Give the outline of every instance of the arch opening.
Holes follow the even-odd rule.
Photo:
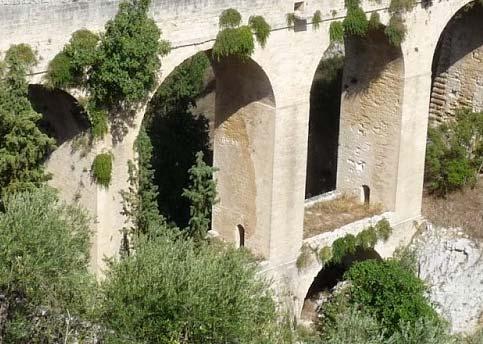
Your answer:
[[[433,57],[431,95],[429,114],[430,127],[455,119],[455,110],[466,106],[474,111],[483,111],[483,105],[483,6],[476,2],[473,2],[458,11],[448,23],[439,38]]]
[[[37,84],[30,84],[28,87],[28,97],[34,110],[43,115],[39,123],[39,127],[50,136],[56,139],[58,146],[72,139],[80,133],[87,131],[90,127],[88,118],[86,112],[75,98],[63,90],[57,89],[51,89],[43,85]]]
[[[158,189],[157,205],[160,211],[167,219],[181,228],[188,226],[190,201],[182,195],[183,189],[189,187],[189,175],[188,170],[195,164],[197,152],[201,151],[204,155],[204,161],[211,166],[213,158],[213,135],[215,106],[216,82],[208,52],[201,52],[185,60],[170,73],[159,87],[148,106],[142,124],[141,134],[152,148],[151,156],[146,152],[152,166],[154,182]]]
[[[466,133],[470,131],[471,124],[477,125],[477,118],[482,118],[483,110],[483,5],[475,1],[460,9],[447,23],[440,36],[433,55],[432,67],[431,96],[429,110],[424,179],[424,186],[422,192],[422,214],[432,223],[445,227],[460,227],[475,237],[481,237],[481,195],[483,191],[483,180],[478,175],[478,151],[474,150],[475,144],[461,143],[466,140],[460,136],[457,148],[468,147],[461,153],[448,138],[454,133],[459,121],[464,123]],[[462,167],[458,170],[451,169],[452,181],[448,179],[449,166]],[[440,144],[450,147],[450,154],[438,148]],[[463,118],[467,116],[474,116],[469,122]],[[460,112],[466,114],[457,120],[457,116]],[[459,189],[463,192],[452,192]],[[437,140],[441,135],[441,143]]]
[[[330,263],[322,268],[317,274],[307,292],[302,310],[301,317],[303,320],[312,321],[316,320],[319,309],[324,306],[323,303],[331,293],[338,283],[343,281],[343,274],[355,263],[371,259],[378,260],[382,260],[381,256],[373,249],[366,249],[359,247],[353,255],[348,255],[343,258],[341,263],[337,264],[332,264]]]
[[[269,206],[271,191],[275,109],[274,94],[268,77],[259,65],[251,59],[243,61],[235,57],[228,57],[218,61],[213,61],[208,51],[193,56],[182,63],[166,78],[151,101],[143,122],[143,127],[153,146],[151,162],[154,170],[154,179],[159,191],[158,204],[161,213],[182,228],[189,223],[189,202],[180,195],[188,185],[188,169],[194,164],[196,152],[203,151],[206,163],[215,167],[219,203],[213,207],[212,228],[220,234],[223,239],[242,244],[258,254],[268,255],[269,221],[270,214],[266,210]]]
[[[316,70],[311,88],[310,97],[309,130],[308,141],[305,198],[307,199],[335,190],[337,178],[337,165],[339,138],[340,106],[344,60],[343,46],[333,43],[324,54]]]

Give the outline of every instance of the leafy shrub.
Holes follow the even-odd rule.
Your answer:
[[[38,63],[37,59],[36,54],[29,45],[21,43],[16,45],[11,45],[5,54],[5,58],[4,59],[6,64],[11,67],[16,64],[17,64],[22,68],[26,70]]]
[[[320,10],[317,10],[314,14],[312,18],[312,23],[313,27],[315,30],[319,29],[320,25],[322,21],[322,15]]]
[[[382,220],[378,221],[375,227],[376,234],[378,238],[384,241],[388,240],[391,233],[392,233],[393,229],[387,219],[383,218]]]
[[[367,34],[369,26],[369,22],[363,9],[358,5],[357,6],[351,5],[347,10],[347,16],[343,21],[344,33],[348,35],[363,37]]]
[[[405,40],[407,30],[404,21],[400,15],[393,15],[390,19],[389,23],[385,29],[385,33],[390,43],[394,46],[398,46]]]
[[[322,336],[324,340],[323,343],[330,344],[354,343],[361,344],[381,344],[385,343],[383,334],[378,321],[365,312],[362,312],[355,307],[349,307],[340,312],[336,312],[330,326],[324,327],[324,331]]]
[[[63,88],[81,86],[85,86],[85,79],[86,69],[96,61],[97,55],[96,47],[100,38],[97,35],[85,29],[74,32],[68,44],[64,47],[63,51],[57,54],[49,64],[46,78],[48,85],[52,87]]]
[[[468,110],[459,110],[456,114],[456,120],[452,122],[428,130],[428,140],[426,152],[425,179],[428,190],[436,195],[443,196],[452,191],[460,189],[467,185],[473,185],[480,170],[483,162],[483,112],[475,113]]]
[[[369,314],[373,314],[384,326],[389,331],[389,335],[399,330],[401,322],[413,324],[422,319],[433,320],[437,319],[437,315],[428,302],[424,295],[426,289],[422,281],[420,280],[404,267],[396,260],[381,261],[367,260],[367,261],[356,263],[344,274],[344,278],[348,279],[352,282],[350,303],[361,305]]]
[[[108,114],[107,110],[100,109],[96,108],[90,101],[87,106],[87,111],[89,120],[91,124],[91,132],[94,138],[102,138],[108,131]]]
[[[305,244],[303,244],[301,248],[301,251],[296,261],[296,266],[298,270],[302,270],[308,267],[312,260],[312,256],[313,252],[309,245]]]
[[[218,34],[212,50],[214,58],[219,60],[224,57],[233,56],[237,56],[243,59],[248,59],[253,54],[255,47],[252,32],[249,26],[242,26],[238,28],[227,28],[219,32]]]
[[[258,42],[262,48],[265,47],[267,40],[270,35],[271,31],[271,27],[270,26],[262,16],[251,16],[249,19],[249,25],[252,29]]]
[[[98,58],[92,66],[88,82],[88,88],[96,104],[101,104],[110,108],[122,105],[128,105],[142,100],[146,95],[147,91],[151,90],[155,84],[157,72],[160,66],[159,56],[166,54],[169,50],[166,44],[160,41],[160,31],[154,20],[148,17],[147,13],[150,1],[146,0],[134,1],[121,2],[115,18],[107,22],[98,50]]]
[[[235,28],[239,26],[240,26],[241,20],[242,18],[240,14],[236,9],[230,8],[231,9],[224,10],[220,16],[219,19],[219,27],[223,29],[228,28]]]
[[[275,304],[269,291],[267,283],[257,275],[257,268],[245,250],[237,250],[230,247],[216,246],[181,239],[167,233],[154,241],[143,244],[134,256],[128,257],[113,265],[102,286],[103,301],[101,307],[100,318],[109,329],[113,330],[117,338],[116,343],[272,343],[276,317]]]
[[[67,310],[73,316],[79,316],[89,311],[95,284],[88,272],[90,241],[89,223],[86,213],[78,208],[59,202],[54,192],[49,189],[38,189],[32,192],[18,193],[7,198],[4,203],[5,211],[0,214],[0,294],[4,295],[7,308],[5,329],[4,340],[9,343],[48,343],[61,342],[52,340],[65,332],[65,323],[60,315],[67,316]]]
[[[356,252],[357,248],[357,241],[355,236],[351,234],[347,234],[345,237],[335,240],[332,245],[332,258],[331,262],[335,264],[341,263],[344,257],[348,255],[352,255]]]
[[[328,246],[324,246],[319,250],[318,255],[319,261],[323,264],[328,263],[332,258],[332,247]]]
[[[95,180],[97,184],[101,185],[107,188],[111,182],[112,168],[112,155],[109,153],[103,153],[97,155],[94,160],[92,166],[92,173]]]
[[[330,40],[333,42],[343,42],[344,38],[344,27],[341,21],[332,21],[329,28],[329,32]]]

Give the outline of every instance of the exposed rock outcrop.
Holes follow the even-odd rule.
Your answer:
[[[429,296],[439,313],[450,322],[452,333],[469,333],[475,330],[478,326],[483,314],[483,247],[480,243],[466,236],[462,230],[453,228],[447,229],[434,226],[428,223],[425,229],[418,234],[413,241],[412,246],[416,249],[418,261],[419,277],[428,283],[429,288]]]

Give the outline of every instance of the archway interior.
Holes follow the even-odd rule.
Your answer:
[[[467,107],[477,111],[483,111],[483,6],[478,3],[474,2],[460,10],[449,22],[441,34],[433,57],[431,99],[429,113],[430,126],[434,126],[455,118],[455,111],[460,108]]]
[[[390,44],[383,29],[370,30],[364,38],[356,37],[345,37],[345,61],[342,82],[341,116],[340,125],[337,178],[337,189],[342,192],[354,195],[359,198],[361,188],[364,184],[371,189],[371,203],[380,204],[384,210],[393,210],[395,202],[401,124],[401,106],[403,94],[403,89],[404,66],[401,48]]]
[[[301,316],[303,319],[310,320],[315,320],[317,313],[319,307],[323,307],[321,303],[331,292],[338,283],[343,281],[343,274],[355,263],[371,259],[382,260],[379,254],[374,249],[364,249],[359,247],[354,254],[345,256],[342,260],[342,262],[337,264],[330,263],[322,268],[314,279],[307,293],[305,298]]]
[[[330,47],[321,60],[316,71],[311,89],[310,98],[310,109],[308,143],[305,197],[307,199],[336,189],[338,147],[339,139],[340,106],[344,60],[343,46],[335,44]]]
[[[236,57],[229,57],[214,63],[217,86],[214,146],[214,165],[217,169],[216,178],[220,202],[214,206],[213,221],[213,228],[220,233],[223,238],[236,243],[238,239],[237,225],[242,225],[244,229],[245,246],[257,254],[267,257],[269,253],[270,223],[270,214],[272,187],[275,117],[275,100],[270,81],[261,67],[253,59],[243,60]]]
[[[181,228],[187,227],[189,219],[189,201],[182,196],[183,189],[189,186],[189,169],[195,162],[195,154],[199,151],[204,152],[205,161],[215,167],[219,203],[213,207],[213,228],[221,234],[222,238],[232,242],[240,242],[239,225],[243,230],[243,244],[258,254],[268,254],[269,225],[271,190],[275,102],[271,85],[266,74],[252,59],[244,60],[234,57],[227,57],[220,61],[212,61],[210,52],[203,52],[195,55],[182,63],[163,82],[150,103],[142,125],[152,146],[151,164],[154,171],[154,182],[158,189],[158,205],[161,213]]]
[[[152,146],[151,166],[154,171],[154,183],[158,189],[158,197],[157,201],[160,212],[180,228],[187,227],[189,219],[189,200],[182,196],[183,189],[189,187],[189,176],[188,171],[196,160],[195,156],[198,151],[203,151],[206,164],[212,165],[212,145],[215,104],[216,82],[208,53],[203,52],[195,55],[181,63],[164,81],[158,89],[148,106],[142,125]]]
[[[43,117],[39,123],[39,127],[50,136],[56,139],[58,145],[72,139],[81,132],[88,130],[89,126],[89,122],[85,111],[75,98],[63,90],[57,89],[51,89],[45,86],[38,84],[31,84],[28,88],[28,96],[33,108],[36,112],[41,113]]]

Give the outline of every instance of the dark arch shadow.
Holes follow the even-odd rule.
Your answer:
[[[314,300],[318,298],[321,293],[329,293],[339,282],[343,281],[343,275],[353,264],[358,262],[372,259],[377,260],[382,260],[381,256],[373,249],[364,249],[359,247],[353,255],[348,255],[344,257],[341,263],[337,264],[332,264],[330,263],[322,268],[314,279],[306,295],[304,305],[302,311],[302,318],[309,319],[314,319],[314,316],[317,310],[317,306]]]
[[[215,127],[219,126],[230,116],[246,106],[255,102],[261,103],[275,108],[275,98],[270,80],[264,70],[253,59],[243,60],[235,56],[231,56],[218,61],[213,61],[213,67],[217,82],[217,89],[224,91],[217,94],[216,103],[216,116]]]
[[[154,170],[154,182],[159,192],[157,201],[160,212],[182,229],[188,225],[189,217],[189,201],[182,195],[183,191],[189,184],[188,170],[196,162],[195,153],[202,150],[206,164],[212,165],[213,156],[212,147],[212,131],[214,120],[214,95],[216,88],[216,80],[212,70],[208,52],[197,54],[187,59],[172,71],[159,87],[149,104],[142,124],[146,131],[153,147],[151,162]]]
[[[32,84],[28,86],[28,96],[34,110],[43,115],[42,119],[39,123],[39,127],[50,136],[55,138],[59,146],[67,141],[72,139],[80,133],[88,130],[89,126],[89,122],[87,115],[82,107],[75,98],[63,90],[57,89],[51,89],[39,84]]]
[[[341,95],[344,61],[344,56],[342,52],[334,56],[322,58],[315,73],[310,93],[310,105],[309,124],[306,179],[305,198],[307,199],[336,189],[338,149]]]

